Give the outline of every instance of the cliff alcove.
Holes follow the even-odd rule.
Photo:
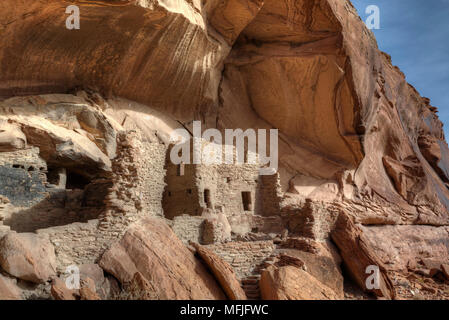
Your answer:
[[[122,1],[2,0],[0,6],[0,269],[16,280],[23,276],[2,263],[2,243],[15,236],[40,238],[55,254],[56,275],[63,280],[65,267],[75,265],[97,271],[97,294],[103,298],[177,299],[270,298],[282,299],[449,298],[447,281],[449,257],[449,148],[435,107],[406,82],[405,75],[393,65],[389,55],[380,51],[374,38],[348,0],[180,0]],[[195,120],[205,129],[218,129],[223,135],[226,129],[279,130],[278,149],[279,167],[275,174],[260,176],[258,164],[175,164],[170,161],[171,133],[178,128],[192,133]],[[66,29],[66,6],[78,5],[81,13],[81,29]],[[379,266],[380,289],[368,289],[365,285],[367,266]],[[47,278],[40,284],[54,295],[40,293],[45,298],[63,299],[57,280]],[[69,297],[79,297],[82,292],[70,292]],[[366,293],[350,289],[348,282]],[[16,297],[27,298],[22,291]]]

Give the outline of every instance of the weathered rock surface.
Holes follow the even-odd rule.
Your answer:
[[[56,277],[52,279],[51,290],[51,294],[54,300],[77,300],[79,297],[79,290],[69,289],[64,281]]]
[[[131,282],[138,271],[150,283],[158,299],[224,299],[225,296],[213,277],[201,263],[183,244],[162,220],[155,218],[146,218],[129,229],[121,240],[110,248],[103,256],[99,264],[104,270],[113,275],[123,284]]]
[[[267,300],[336,300],[338,297],[333,290],[327,287],[311,275],[305,271],[293,266],[273,267],[273,266],[262,272],[260,283],[260,287],[262,299]]]
[[[331,234],[333,239],[340,251],[340,254],[351,275],[361,288],[367,291],[371,291],[379,297],[390,299],[395,298],[395,291],[391,280],[381,260],[371,246],[363,233],[351,220],[351,218],[344,214],[341,214],[338,219],[336,228]],[[367,269],[370,265],[379,268],[378,281],[379,288],[371,289],[366,286],[368,276]]]
[[[246,295],[242,288],[240,283],[237,278],[235,272],[230,265],[213,252],[202,246],[196,243],[192,243],[193,247],[196,249],[197,253],[206,264],[220,284],[229,299],[234,300],[246,300]]]
[[[11,275],[24,280],[36,283],[42,283],[48,281],[51,277],[56,275],[56,260],[54,247],[48,240],[40,238],[35,234],[27,233],[9,233],[0,240],[0,267]]]
[[[14,280],[5,276],[1,274],[0,275],[0,300],[21,300],[20,288],[15,284]]]
[[[449,227],[414,226],[410,225],[408,226],[362,226],[361,229],[367,242],[387,269],[392,270],[406,272],[408,268],[414,268],[422,262],[427,263],[427,268],[438,268],[443,264],[449,262]],[[433,264],[429,265],[428,261],[433,261]]]
[[[356,172],[351,183],[340,181],[354,192],[345,194],[352,200],[362,195],[368,201],[382,204],[384,198],[394,209],[364,213],[364,220],[376,218],[380,224],[393,219],[404,222],[429,222],[440,225],[448,223],[449,192],[443,182],[448,171],[448,149],[436,110],[407,83],[403,74],[393,66],[389,56],[380,52],[373,36],[366,28],[349,1],[264,0],[256,1],[208,1],[205,5],[188,1],[120,2],[103,1],[99,4],[78,3],[83,13],[83,27],[75,32],[63,28],[66,16],[58,0],[36,2],[31,5],[25,1],[4,1],[0,8],[0,20],[3,25],[0,55],[1,67],[1,95],[7,97],[22,94],[65,92],[77,87],[89,87],[144,103],[186,124],[202,116],[206,125],[221,128],[279,128],[283,138],[280,144],[280,159],[283,188],[288,189],[288,181],[300,174],[320,179],[324,183],[332,181],[343,171]],[[34,12],[18,22],[10,19],[21,13]],[[11,145],[20,146],[20,131],[17,139],[11,130]],[[411,172],[420,172],[420,182],[409,180]],[[41,23],[45,25],[39,33],[34,32],[34,26]],[[22,50],[20,39],[26,39],[27,50]],[[40,127],[34,124],[30,128],[34,135]],[[109,23],[100,23],[107,18]]]
[[[103,113],[93,107],[84,98],[68,95],[48,95],[25,99],[19,97],[0,102],[0,127],[2,123],[5,131],[0,138],[0,145],[10,145],[10,149],[14,146],[19,146],[14,149],[21,149],[32,146],[39,148],[39,155],[50,165],[62,165],[66,168],[73,169],[83,175],[91,175],[98,170],[107,171],[111,170],[111,158],[115,157],[116,139],[116,134],[113,126]]]
[[[299,259],[304,263],[307,272],[319,281],[324,285],[334,291],[335,295],[338,299],[343,299],[344,295],[343,288],[343,277],[341,271],[339,267],[331,257],[319,254],[315,254],[307,252],[291,249],[287,249],[282,251],[288,255]]]

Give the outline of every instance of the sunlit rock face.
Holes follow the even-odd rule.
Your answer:
[[[389,249],[396,241],[406,254],[402,260],[394,262],[394,270],[403,270],[407,259],[415,261],[422,254],[405,244],[414,234],[420,234],[430,255],[438,255],[447,248],[446,229],[449,224],[449,150],[436,109],[411,86],[389,56],[378,49],[375,38],[360,19],[350,1],[336,0],[131,0],[116,1],[2,0],[0,7],[0,154],[25,149],[27,145],[39,149],[39,160],[53,166],[68,162],[73,172],[91,180],[99,172],[108,178],[118,170],[116,137],[119,130],[133,130],[142,133],[145,142],[159,139],[166,143],[171,130],[184,127],[191,130],[193,120],[201,120],[203,129],[279,129],[279,171],[283,200],[279,214],[308,211],[315,224],[327,224],[320,233],[324,239],[332,229],[333,212],[346,212],[356,224],[366,225],[358,231],[338,230],[346,234],[364,233],[374,252],[387,263],[392,254]],[[66,7],[73,4],[80,8],[80,30],[66,29]],[[339,250],[351,247],[351,237],[340,237],[346,240]],[[387,245],[376,245],[377,239],[384,239]],[[57,145],[69,146],[58,150]]]

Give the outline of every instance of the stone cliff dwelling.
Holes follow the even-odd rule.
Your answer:
[[[77,1],[84,19],[79,30],[66,30],[63,1],[0,1],[0,298],[27,299],[360,299],[449,299],[449,150],[436,109],[411,86],[387,54],[380,52],[375,39],[348,0],[98,1]],[[259,164],[174,164],[169,158],[172,133],[179,128],[192,133],[194,119],[204,129],[261,130],[279,129],[278,170],[274,175],[259,175]],[[78,267],[83,279],[80,290],[66,292],[64,284],[68,267]],[[366,267],[379,266],[380,289],[366,288]]]
[[[211,165],[191,164],[186,164],[182,163],[178,165],[173,164],[167,156],[166,163],[166,187],[163,200],[164,212],[165,217],[172,219],[177,216],[183,215],[200,216],[206,211],[224,213],[230,215],[250,213],[254,214],[256,211],[254,202],[256,198],[259,200],[262,180],[259,174],[259,166],[255,164],[238,164],[234,165],[218,164]],[[261,211],[259,205],[257,210]],[[277,187],[273,185],[272,188]]]

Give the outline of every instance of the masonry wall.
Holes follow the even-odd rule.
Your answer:
[[[246,212],[254,212],[255,206],[257,186],[259,182],[259,169],[258,165],[246,164],[239,164],[231,165],[226,164],[214,166],[212,171],[206,166],[201,166],[199,169],[199,174],[202,178],[201,187],[204,188],[208,185],[212,185],[214,190],[214,205],[218,207],[222,207],[226,215],[241,214],[245,213],[242,196],[242,192],[250,192],[251,196],[251,210],[246,210]]]
[[[194,216],[182,215],[184,216],[177,216],[172,220],[168,220],[167,223],[171,226],[173,231],[178,237],[181,240],[185,243],[192,241],[198,243],[202,243],[202,235],[203,225],[205,218]]]
[[[281,210],[281,203],[283,196],[282,188],[280,182],[280,178],[278,172],[277,174],[260,176],[260,182],[258,186],[257,196],[256,203],[256,214],[263,216],[275,216],[280,214]]]
[[[27,149],[10,152],[0,152],[0,195],[6,196],[13,205],[27,207],[39,202],[45,197],[45,174],[47,167],[45,162],[39,156],[39,148],[31,148]]]
[[[112,163],[113,170],[107,178],[111,184],[104,201],[104,207],[97,219],[90,220],[86,223],[73,223],[69,225],[37,230],[38,234],[49,239],[54,245],[61,270],[71,264],[96,263],[101,256],[103,252],[109,248],[111,244],[120,239],[130,225],[146,215],[162,215],[162,208],[161,201],[164,188],[165,162],[165,155],[166,149],[164,145],[156,140],[150,141],[134,131],[120,132],[117,136],[117,156]]]
[[[232,242],[209,245],[207,247],[217,254],[232,266],[236,273],[238,278],[242,279],[251,275],[257,273],[257,268],[269,257],[274,253],[275,247],[272,241],[257,241],[253,242]]]
[[[177,216],[187,215],[194,216],[198,216],[202,214],[201,205],[201,199],[202,195],[197,185],[196,170],[196,166],[192,164],[184,164],[182,172],[180,172],[180,165],[174,165],[170,159],[170,147],[167,152],[165,167],[166,167],[166,172],[165,181],[166,187],[163,196],[163,201],[162,201],[164,216],[169,219],[172,219]]]

